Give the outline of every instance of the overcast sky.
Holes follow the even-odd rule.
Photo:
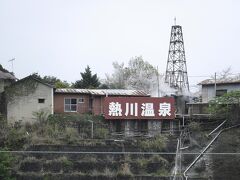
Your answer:
[[[174,17],[177,17],[177,24],[182,26],[184,39],[189,80],[192,85],[207,77],[197,78],[191,76],[209,76],[226,68],[231,66],[233,73],[240,73],[240,52],[239,54],[240,30],[240,0],[0,0],[0,62],[3,66],[11,71],[11,65],[8,60],[16,57],[14,64],[14,72],[18,78],[22,78],[34,72],[38,72],[41,75],[52,75],[64,80],[72,82],[80,78],[80,72],[84,71],[85,67],[89,65],[94,73],[97,73],[101,78],[105,78],[105,73],[110,73],[113,71],[112,64],[113,61],[123,62],[127,63],[131,57],[140,56],[154,66],[158,66],[161,73],[164,73],[166,67],[171,26],[174,24]]]

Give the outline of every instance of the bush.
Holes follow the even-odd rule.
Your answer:
[[[106,178],[107,177],[111,178],[115,176],[116,174],[116,172],[112,171],[108,168],[105,168],[103,174]]]
[[[18,150],[22,149],[28,140],[28,135],[27,135],[25,130],[22,128],[19,129],[13,128],[9,130],[8,136],[6,141],[6,145],[9,149],[14,150]]]
[[[0,147],[3,147],[8,135],[8,132],[9,128],[8,128],[6,119],[1,115],[3,114],[0,114]]]
[[[46,111],[43,108],[42,110],[35,112],[33,112],[34,119],[36,120],[35,125],[36,129],[37,127],[38,134],[41,134],[39,135],[44,136],[45,128],[46,123],[47,125],[47,120],[50,113]]]
[[[59,158],[58,161],[60,161],[62,163],[62,167],[64,172],[67,172],[73,168],[73,162],[69,160],[66,156],[63,156]]]
[[[96,128],[94,132],[94,134],[95,138],[99,138],[104,139],[108,136],[109,132],[109,130],[105,128]]]
[[[166,148],[167,139],[166,137],[162,135],[159,135],[155,137],[154,138],[141,141],[140,140],[140,144],[139,144],[141,148],[145,151],[161,151],[165,148]]]
[[[151,156],[151,158],[149,160],[149,162],[154,163],[161,163],[162,168],[163,167],[167,167],[169,164],[169,162],[164,158],[159,155],[155,155]]]
[[[77,142],[79,137],[79,135],[76,129],[72,128],[66,128],[65,130],[64,137],[64,141],[69,144],[73,144]]]
[[[131,171],[130,170],[129,164],[125,162],[126,163],[122,164],[117,174],[117,176],[123,177],[121,176],[126,177],[132,177],[133,175]]]
[[[196,122],[192,122],[187,126],[189,126],[189,130],[192,132],[200,132],[201,130],[200,124]]]
[[[12,169],[11,169],[14,159],[11,155],[10,153],[5,152],[1,152],[0,155],[0,179],[3,180],[12,180],[16,179],[12,177]],[[5,151],[8,149],[4,148],[6,149],[0,149],[1,151]]]

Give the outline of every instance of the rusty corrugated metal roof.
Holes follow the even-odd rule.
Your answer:
[[[65,88],[61,89],[57,89],[56,88],[55,93],[62,93],[66,94],[70,93],[79,94],[89,94],[93,95],[108,96],[106,95],[115,96],[150,96],[150,95],[141,90],[134,90],[116,89],[80,89],[68,88]]]

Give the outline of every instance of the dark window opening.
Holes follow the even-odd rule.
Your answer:
[[[162,130],[164,131],[168,131],[170,128],[170,121],[168,120],[162,120]]]
[[[45,99],[41,98],[39,100],[38,98],[38,103],[45,103]]]
[[[139,120],[137,121],[138,125],[137,123],[138,128],[137,126],[138,130],[139,131],[142,133],[147,133],[148,131],[148,120]]]
[[[216,90],[216,95],[217,97],[222,96],[227,93],[227,90],[225,89],[221,90]]]

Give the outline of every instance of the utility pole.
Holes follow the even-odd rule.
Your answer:
[[[215,83],[214,81],[214,86],[215,98],[216,96],[216,86],[217,82],[216,84],[217,78],[216,77],[216,73],[215,71],[214,79]]]
[[[182,133],[180,134],[179,143],[179,173],[182,174],[182,149],[181,151],[182,145],[182,139],[181,141],[182,137]]]

